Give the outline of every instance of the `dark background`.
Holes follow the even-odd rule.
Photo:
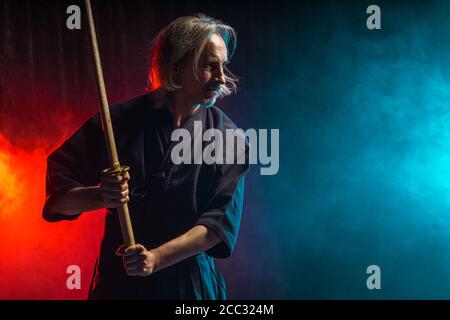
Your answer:
[[[450,298],[449,168],[450,26],[448,18],[450,3],[443,1],[378,1],[382,14],[382,30],[366,29],[366,9],[373,1],[311,1],[290,3],[282,1],[93,1],[93,7],[109,100],[112,104],[143,93],[147,78],[148,53],[150,42],[160,29],[179,16],[201,12],[220,19],[236,28],[240,42],[230,67],[241,79],[238,93],[219,102],[219,106],[242,128],[280,129],[280,172],[274,176],[260,176],[258,166],[254,166],[247,178],[245,208],[238,244],[232,257],[218,263],[228,282],[230,298],[275,299],[369,299]],[[101,234],[101,213],[87,215],[75,223],[45,224],[39,217],[44,194],[45,156],[80,126],[85,119],[97,111],[97,97],[85,18],[80,31],[66,29],[66,6],[82,1],[4,1],[0,1],[0,180],[4,181],[0,188],[0,222],[3,227],[0,238],[0,298],[84,298]],[[65,286],[65,268],[71,264],[81,265],[83,272],[82,291],[68,291]],[[382,274],[382,289],[371,291],[366,288],[366,267],[379,264]]]

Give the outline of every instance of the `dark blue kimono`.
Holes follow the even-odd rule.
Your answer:
[[[156,103],[154,95],[148,94],[110,107],[110,111],[114,129],[119,157],[121,164],[129,165],[131,178],[129,182],[130,196],[129,208],[136,240],[148,249],[154,248],[186,232],[196,225],[204,225],[214,230],[223,241],[206,252],[187,259],[146,277],[131,277],[126,274],[121,259],[113,253],[123,243],[116,209],[107,209],[113,212],[106,216],[105,230],[89,294],[89,299],[226,299],[225,281],[214,264],[214,258],[225,258],[231,255],[236,242],[242,213],[244,184],[244,176],[248,169],[248,161],[243,164],[186,164],[174,165],[171,160],[171,151],[176,142],[170,140],[173,129],[171,116],[167,108],[155,108]],[[50,198],[62,194],[75,187],[99,185],[101,170],[108,167],[105,145],[98,113],[90,119],[61,146],[47,158],[47,200],[42,216],[48,221],[70,220],[78,217],[51,212],[46,208]],[[225,129],[236,129],[235,124],[220,110],[215,107],[207,109],[201,108],[182,125],[193,134],[193,121],[201,121],[204,129],[215,128],[221,130],[225,138]],[[248,146],[246,142],[244,156],[248,160]]]

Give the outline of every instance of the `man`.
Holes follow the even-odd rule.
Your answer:
[[[175,20],[159,33],[153,43],[150,59],[149,83],[148,94],[112,106],[110,111],[115,133],[119,157],[122,163],[129,165],[131,169],[117,176],[100,175],[101,170],[107,167],[106,150],[98,113],[90,119],[58,149],[49,156],[47,172],[47,198],[42,215],[47,221],[74,220],[84,212],[106,207],[110,213],[106,217],[104,235],[89,294],[89,299],[226,299],[224,278],[217,271],[213,258],[224,258],[230,256],[235,245],[242,212],[244,176],[248,168],[248,161],[243,164],[184,164],[175,165],[171,160],[171,151],[175,144],[171,140],[171,133],[179,127],[193,133],[194,121],[199,121],[205,129],[216,128],[225,134],[225,129],[235,129],[233,122],[214,105],[217,98],[231,93],[235,88],[236,80],[225,68],[235,49],[236,37],[233,28],[217,20],[200,15],[193,17],[182,17]],[[126,248],[123,244],[116,208],[129,201],[129,208],[137,244]],[[248,158],[248,147],[246,143],[243,153],[237,152],[235,158]]]

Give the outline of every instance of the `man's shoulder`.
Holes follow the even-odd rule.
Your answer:
[[[228,129],[230,129],[234,132],[233,136],[244,143],[247,150],[249,146],[249,142],[245,132],[234,123],[231,119],[224,111],[217,107],[214,106],[209,109],[214,120],[214,127],[224,132]],[[225,133],[225,140],[227,136]]]
[[[151,100],[148,94],[143,94],[126,100],[111,104],[109,107],[109,111],[111,119],[114,126],[114,122],[129,121],[134,121],[139,119],[143,119],[143,115],[145,111],[151,109]],[[99,111],[87,121],[93,122],[94,124],[101,125],[100,115]]]
[[[143,94],[121,102],[115,103],[110,106],[110,113],[112,117],[130,116],[137,115],[143,112],[151,107],[151,102],[149,94]]]
[[[248,138],[243,130],[237,126],[225,112],[219,108],[214,106],[209,109],[211,115],[214,120],[214,128],[218,129],[225,133],[223,138],[225,145],[229,145],[228,144],[227,140],[231,137],[237,145],[237,151],[235,154],[233,150],[232,156],[234,159],[232,166],[235,164],[243,165],[244,171],[248,170],[249,166],[249,158],[250,146]],[[223,168],[228,166],[228,161],[226,165],[218,165]],[[229,130],[233,134],[229,137]]]
[[[210,108],[209,109],[214,120],[217,128],[230,129],[238,129],[238,127],[224,111],[219,108],[215,106],[214,106]]]

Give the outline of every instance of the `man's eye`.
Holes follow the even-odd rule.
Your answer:
[[[206,64],[202,67],[207,70],[208,70],[212,69],[212,65],[210,64]]]
[[[206,70],[212,70],[218,67],[219,65],[219,64],[215,62],[211,62],[206,64],[202,67]],[[222,69],[226,67],[228,64],[229,63],[225,63],[221,64]]]

